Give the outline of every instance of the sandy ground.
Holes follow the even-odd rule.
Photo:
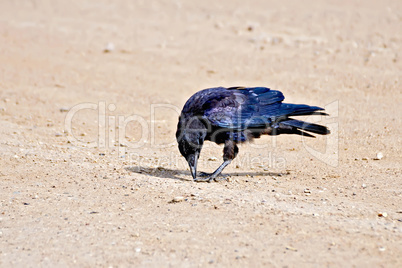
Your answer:
[[[197,3],[188,1],[34,1],[1,1],[0,6],[0,263],[1,267],[28,267],[81,266],[124,267],[131,266],[162,267],[229,266],[242,267],[402,267],[402,184],[401,177],[402,5],[400,1],[201,1]],[[216,183],[192,183],[185,160],[180,156],[174,137],[179,109],[193,93],[208,86],[266,86],[283,91],[288,102],[325,106],[332,115],[328,118],[309,118],[328,125],[332,131],[331,136],[312,139],[291,136],[265,137],[252,144],[241,145],[238,159],[223,172],[230,176],[227,181]],[[210,144],[203,149],[199,170],[211,171],[221,163],[222,148]],[[382,160],[374,160],[382,152]]]

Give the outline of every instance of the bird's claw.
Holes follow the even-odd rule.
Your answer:
[[[202,178],[206,178],[211,177],[211,176],[213,173],[199,172],[198,176]]]
[[[213,178],[207,177],[197,177],[199,178],[195,178],[194,181],[197,182],[210,182],[214,179]]]
[[[221,174],[217,176],[213,176],[213,173],[211,174],[203,172],[200,172],[198,177],[193,180],[196,182],[209,182],[209,183],[213,181],[217,182],[227,180],[227,176],[225,176],[221,175]]]

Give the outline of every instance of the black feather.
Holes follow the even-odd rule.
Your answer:
[[[194,179],[196,179],[196,165],[204,140],[212,141],[219,144],[224,143],[224,163],[210,176],[214,179],[230,161],[235,158],[238,151],[236,143],[244,142],[259,137],[264,134],[272,135],[293,134],[315,137],[310,133],[325,135],[331,133],[326,127],[319,125],[289,118],[291,116],[320,115],[327,115],[320,107],[301,104],[295,104],[283,103],[284,97],[281,92],[264,87],[255,87],[251,88],[239,87],[224,88],[219,87],[202,90],[191,96],[184,106],[180,116],[176,136],[180,151],[189,163]]]
[[[304,122],[305,121],[296,120],[290,119],[292,120],[288,120],[281,122],[282,124],[290,126],[307,131],[317,134],[324,135],[330,134],[330,132],[328,128],[324,126],[316,124]]]

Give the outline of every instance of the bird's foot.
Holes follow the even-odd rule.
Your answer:
[[[227,180],[227,176],[223,176],[222,174],[215,175],[214,173],[210,173],[200,172],[198,177],[195,179],[193,180],[196,182],[208,182],[217,181],[215,182]]]
[[[210,181],[214,180],[209,177],[197,177],[199,178],[195,178],[194,181],[197,182],[212,182]]]
[[[214,173],[199,172],[198,176],[202,178],[207,178],[212,176],[213,174]]]

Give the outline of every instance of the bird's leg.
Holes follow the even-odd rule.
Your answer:
[[[224,168],[231,163],[231,160],[226,160],[212,173],[207,173],[201,172],[198,178],[194,179],[194,181],[199,182],[209,182],[213,180],[217,181],[216,177],[220,175]]]
[[[200,182],[210,182],[213,180],[217,181],[216,177],[221,174],[221,173],[225,167],[231,163],[231,162],[236,156],[238,152],[238,148],[235,142],[231,140],[227,140],[226,142],[225,140],[225,145],[223,151],[223,157],[224,161],[214,172],[210,174],[201,172],[199,177],[193,180],[195,181]]]

